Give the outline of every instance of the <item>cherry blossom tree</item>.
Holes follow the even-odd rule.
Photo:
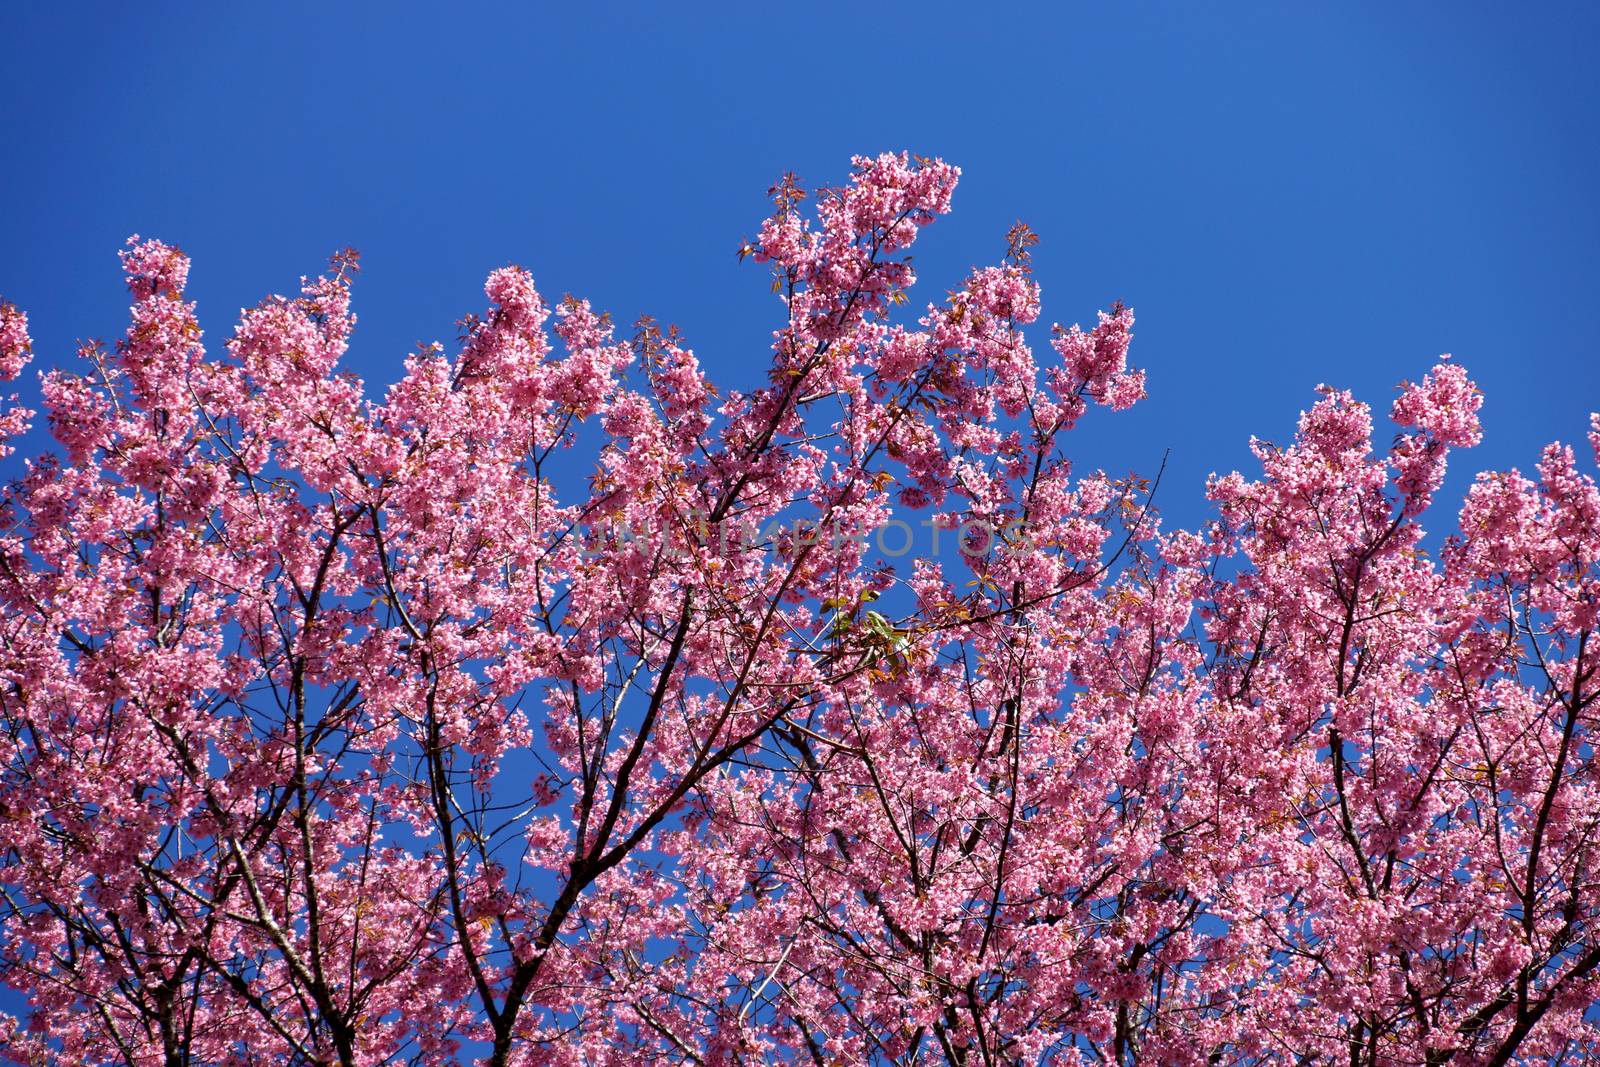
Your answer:
[[[135,237],[121,257],[134,304],[125,337],[39,379],[54,452],[20,463],[1,503],[0,978],[27,1007],[0,1019],[0,1058],[19,1064],[947,1064],[1557,1064],[1600,1057],[1600,894],[1593,731],[1600,685],[1600,493],[1572,449],[1551,445],[1536,472],[1479,475],[1456,521],[1423,528],[1451,451],[1477,443],[1480,395],[1457,363],[1442,361],[1393,403],[1394,444],[1375,449],[1370,408],[1326,387],[1288,446],[1254,443],[1261,474],[1212,479],[1217,521],[1196,532],[1162,532],[1148,481],[1073,470],[1064,439],[1092,405],[1120,411],[1143,398],[1146,379],[1128,364],[1133,314],[1117,303],[1088,329],[1055,327],[1037,359],[1025,336],[1041,314],[1026,226],[943,300],[911,312],[911,243],[950,206],[959,171],[937,159],[858,157],[848,184],[810,196],[790,177],[741,255],[763,265],[781,302],[766,380],[717,391],[680,335],[644,320],[625,336],[581,299],[548,304],[521,268],[496,270],[457,347],[424,346],[381,398],[338,367],[353,332],[355,255],[246,312],[218,355],[204,349],[181,251]],[[17,380],[32,355],[24,313],[0,304],[0,379]],[[37,415],[13,397],[0,419],[5,452],[22,447]]]

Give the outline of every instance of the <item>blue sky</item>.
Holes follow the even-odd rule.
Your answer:
[[[1021,216],[1043,236],[1036,258],[1048,320],[1085,321],[1119,297],[1138,310],[1135,361],[1149,369],[1151,398],[1131,413],[1087,419],[1076,447],[1084,465],[1149,473],[1172,450],[1161,502],[1170,522],[1199,523],[1208,470],[1251,469],[1248,435],[1285,440],[1318,381],[1347,385],[1386,409],[1396,383],[1451,350],[1485,387],[1487,443],[1458,460],[1444,499],[1450,521],[1469,467],[1531,466],[1548,439],[1581,441],[1590,408],[1600,407],[1597,183],[1600,15],[1581,5],[1108,5],[777,4],[610,7],[574,3],[493,8],[468,5],[194,5],[12,6],[1,25],[0,292],[31,312],[41,366],[70,363],[76,337],[118,335],[125,305],[114,254],[132,231],[178,243],[195,257],[192,289],[214,350],[230,332],[235,310],[317,271],[338,246],[364,252],[352,366],[379,392],[417,340],[453,339],[457,317],[483,307],[482,276],[507,261],[527,265],[550,296],[573,291],[629,322],[644,312],[678,325],[724,386],[756,384],[777,310],[760,269],[733,254],[763,213],[765,188],[787,168],[814,184],[842,181],[851,154],[903,148],[952,160],[966,170],[954,213],[918,246],[923,298],[938,299],[970,265],[998,257],[1007,225]]]
[[[1439,352],[1454,352],[1487,391],[1485,444],[1458,459],[1431,527],[1449,526],[1470,470],[1532,465],[1547,440],[1580,441],[1600,397],[1595,345],[1600,336],[1600,79],[1594,77],[1600,14],[1592,5],[1368,4],[680,4],[607,8],[576,2],[557,5],[84,5],[10,4],[0,22],[0,293],[30,311],[40,367],[70,365],[77,338],[118,336],[127,306],[114,254],[134,231],[179,244],[195,258],[191,289],[214,352],[230,333],[236,309],[293,286],[346,244],[364,253],[352,366],[380,393],[418,340],[453,339],[458,317],[481,308],[484,274],[510,261],[529,267],[549,297],[575,292],[629,324],[642,313],[677,324],[724,388],[759,384],[777,309],[760,268],[735,259],[739,240],[756,229],[771,181],[792,168],[811,185],[842,181],[852,154],[901,149],[941,156],[965,168],[954,215],[927,232],[917,250],[922,299],[940,299],[970,265],[993,261],[1018,216],[1043,237],[1035,257],[1048,321],[1087,321],[1117,298],[1138,310],[1135,361],[1149,370],[1150,399],[1121,416],[1095,412],[1076,434],[1080,466],[1149,473],[1172,451],[1159,502],[1170,523],[1193,526],[1207,518],[1202,481],[1210,470],[1252,470],[1249,435],[1284,441],[1319,381],[1350,387],[1385,409],[1399,380],[1422,375]]]

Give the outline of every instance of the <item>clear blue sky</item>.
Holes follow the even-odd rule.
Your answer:
[[[1139,312],[1135,356],[1150,372],[1151,399],[1129,414],[1088,419],[1078,447],[1085,464],[1149,472],[1173,449],[1162,501],[1170,522],[1199,522],[1206,471],[1251,468],[1248,435],[1284,440],[1319,380],[1352,387],[1385,409],[1396,384],[1451,350],[1487,390],[1485,446],[1458,459],[1446,498],[1451,521],[1467,467],[1531,466],[1545,440],[1581,441],[1589,409],[1600,406],[1597,175],[1600,19],[1591,5],[1054,4],[689,4],[595,10],[591,5],[262,5],[12,5],[0,21],[0,292],[30,310],[42,365],[69,363],[75,337],[118,335],[125,305],[114,254],[132,231],[181,244],[194,258],[193,289],[214,350],[229,335],[235,310],[318,270],[333,249],[352,244],[365,254],[352,365],[380,392],[418,339],[453,339],[457,317],[482,307],[482,276],[507,261],[527,265],[550,296],[573,291],[629,322],[643,312],[678,325],[725,385],[756,384],[777,312],[761,271],[733,253],[761,216],[769,182],[791,167],[813,184],[842,180],[850,154],[903,148],[956,161],[966,171],[953,216],[928,233],[917,253],[925,297],[937,299],[970,264],[996,258],[1011,220],[1025,218],[1044,238],[1036,256],[1049,320],[1080,321],[1120,297]]]
[[[1350,386],[1384,409],[1399,379],[1421,375],[1439,352],[1455,352],[1487,391],[1486,444],[1458,459],[1433,528],[1450,524],[1469,468],[1531,466],[1548,439],[1580,441],[1600,396],[1600,209],[1600,10],[1588,4],[1366,4],[768,3],[597,8],[580,0],[553,5],[48,4],[39,0],[0,13],[0,293],[29,310],[42,367],[70,364],[76,337],[117,337],[125,321],[115,252],[133,231],[179,244],[193,255],[192,289],[214,351],[230,333],[235,311],[316,271],[342,245],[364,252],[352,365],[380,393],[418,340],[453,339],[458,317],[483,306],[483,275],[508,261],[529,266],[548,295],[583,294],[627,324],[644,312],[679,326],[725,387],[758,384],[777,312],[761,270],[733,254],[764,212],[766,186],[791,168],[812,184],[842,181],[850,155],[902,148],[947,158],[966,170],[954,215],[927,233],[917,252],[925,299],[938,299],[970,265],[998,257],[1008,225],[1021,216],[1043,236],[1036,258],[1049,320],[1084,321],[1119,297],[1138,310],[1135,360],[1149,370],[1151,398],[1130,413],[1086,419],[1077,446],[1083,465],[1148,472],[1173,451],[1160,501],[1171,523],[1203,520],[1206,472],[1253,468],[1248,436],[1285,440],[1318,381]]]

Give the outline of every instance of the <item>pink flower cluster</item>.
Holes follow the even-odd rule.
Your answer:
[[[949,208],[959,172],[941,160],[858,157],[846,186],[809,195],[790,177],[747,246],[782,302],[766,378],[719,393],[682,337],[644,321],[627,337],[582,299],[549,305],[521,268],[495,270],[458,349],[424,345],[380,398],[339,367],[354,335],[355,255],[246,312],[217,355],[205,350],[178,249],[136,238],[122,257],[133,304],[125,337],[41,378],[42,404],[61,454],[38,457],[0,495],[0,979],[28,1006],[0,1020],[0,1062],[39,1064],[700,1064],[1559,1064],[1600,1058],[1600,790],[1594,738],[1600,681],[1600,502],[1590,458],[1552,444],[1533,473],[1480,474],[1439,551],[1423,532],[1451,452],[1478,442],[1480,395],[1459,365],[1443,361],[1394,402],[1395,442],[1376,448],[1371,408],[1326,386],[1286,446],[1253,442],[1261,470],[1211,480],[1217,520],[1201,531],[1162,531],[1147,481],[1072,471],[1064,438],[1093,403],[1120,411],[1145,396],[1145,374],[1128,363],[1134,315],[1117,304],[1090,329],[1056,329],[1042,361],[1026,339],[1041,306],[1020,224],[1005,257],[909,315],[910,245]],[[948,550],[889,562],[866,545],[905,519],[948,535]],[[24,314],[0,303],[0,378],[15,379],[32,355]],[[32,413],[10,407],[0,437],[23,434]]]

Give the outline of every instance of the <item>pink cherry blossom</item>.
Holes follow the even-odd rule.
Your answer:
[[[0,1020],[0,1060],[26,1065],[733,1064],[1560,1064],[1600,1057],[1600,795],[1592,736],[1600,684],[1600,417],[1584,454],[1551,444],[1530,472],[1480,473],[1455,518],[1434,517],[1449,455],[1479,442],[1481,395],[1458,363],[1441,361],[1393,402],[1394,441],[1355,394],[1323,386],[1288,444],[1251,442],[1259,470],[1211,479],[1216,520],[1200,531],[1163,530],[1148,480],[1072,469],[1067,435],[1093,404],[1119,412],[1145,397],[1146,371],[1129,363],[1134,317],[1121,303],[1032,347],[1042,299],[1020,223],[997,261],[956,280],[946,299],[913,305],[911,246],[951,208],[959,172],[942,160],[859,156],[844,187],[808,193],[791,175],[741,254],[767,273],[778,304],[765,373],[714,386],[686,338],[646,320],[625,331],[581,298],[549,303],[521,267],[495,269],[458,346],[423,345],[376,394],[341,366],[355,333],[355,254],[246,311],[227,337],[206,346],[179,249],[135,237],[121,257],[133,306],[125,336],[40,375],[39,401],[58,451],[32,459],[4,490],[0,547],[0,978],[27,1007]],[[14,381],[34,354],[23,312],[0,302],[0,379]],[[0,422],[4,448],[28,431],[33,415],[12,397]]]

